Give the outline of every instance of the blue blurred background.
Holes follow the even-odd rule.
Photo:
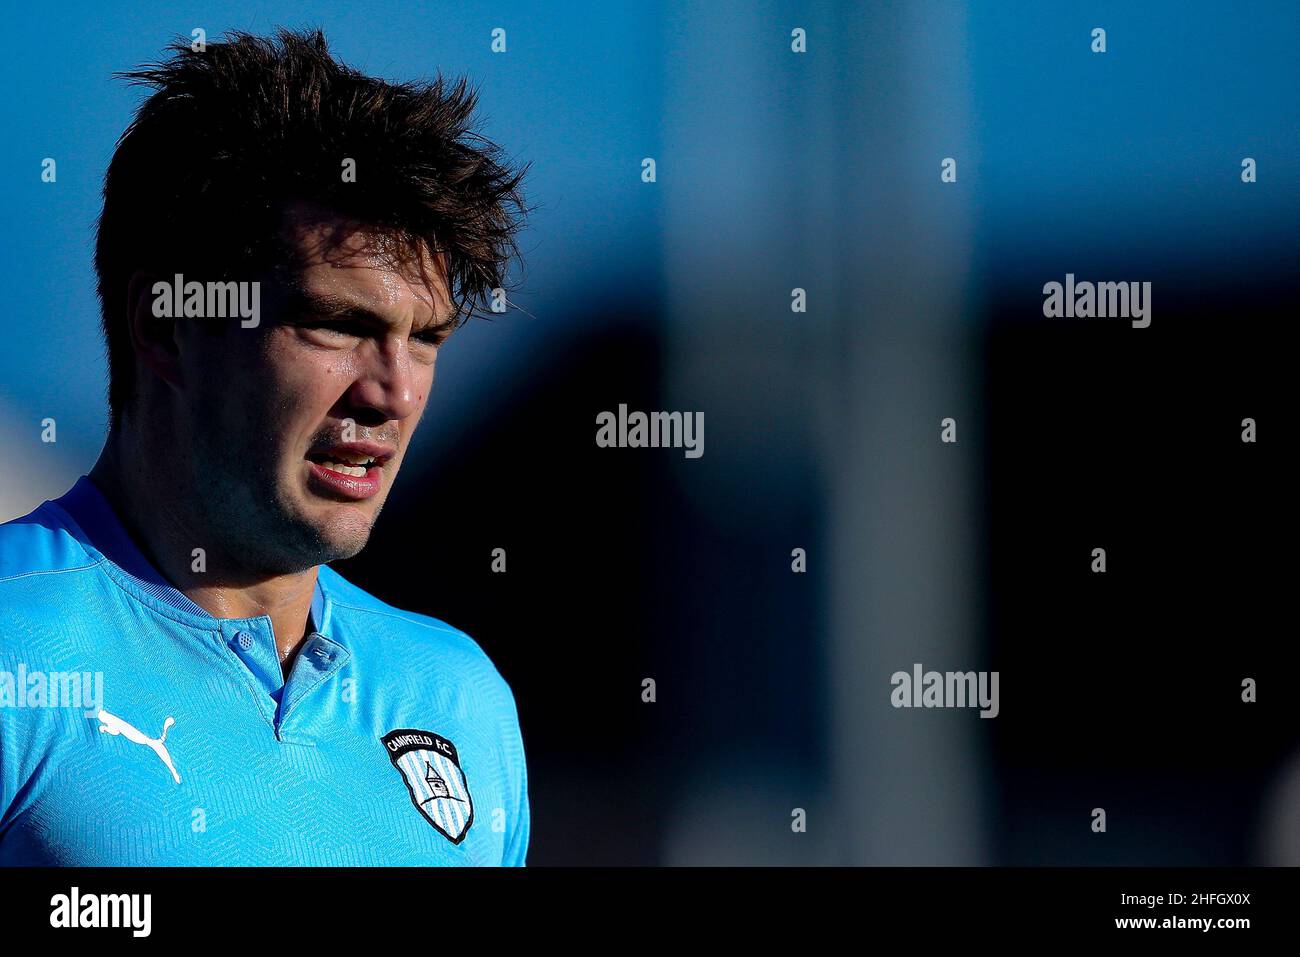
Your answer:
[[[339,569],[382,598],[465,627],[486,648],[516,691],[529,750],[536,864],[1172,864],[1300,863],[1291,640],[1279,633],[1282,406],[1296,305],[1300,191],[1300,7],[1293,3],[772,3],[82,3],[28,6],[8,12],[0,43],[3,76],[6,346],[0,353],[0,438],[11,451],[0,485],[0,519],[19,515],[63,491],[93,464],[104,438],[106,377],[90,256],[104,170],[141,94],[110,75],[156,58],[175,36],[320,25],[340,60],[391,80],[467,74],[480,92],[481,131],[531,170],[516,311],[460,331],[442,356],[430,410],[369,550]],[[919,662],[938,670],[999,669],[1001,716],[892,709],[889,675]],[[704,411],[706,455],[594,448],[594,415],[625,401],[631,408]],[[1050,322],[1041,315],[1043,283],[1079,279],[1153,281],[1153,324]],[[1236,698],[1244,675],[1274,677],[1254,711]],[[1117,556],[1102,589],[1086,567],[1099,542]],[[1258,448],[1236,440],[1245,415],[1268,423]],[[957,419],[959,443],[939,444],[939,419]],[[492,548],[508,549],[508,574],[489,573]],[[1108,834],[1089,830],[1096,806],[1108,808]],[[791,573],[791,549],[807,549],[808,572]],[[957,159],[957,183],[940,183],[943,158]],[[1241,182],[1242,158],[1258,161],[1258,183]],[[57,183],[41,182],[43,158],[57,159]],[[791,52],[792,29],[807,30],[807,53]],[[44,418],[57,421],[57,443],[39,441]],[[659,683],[654,705],[639,698],[644,677]],[[1093,27],[1107,30],[1107,52],[1091,52]],[[807,290],[808,312],[791,313],[794,288]],[[657,182],[641,182],[642,158],[656,159]],[[791,832],[793,809],[806,809],[808,832]],[[491,52],[493,29],[506,30],[507,53]]]

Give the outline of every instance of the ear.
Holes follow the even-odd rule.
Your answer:
[[[180,364],[177,337],[177,318],[171,318],[172,283],[147,272],[135,271],[128,284],[128,322],[137,365],[140,370],[152,374],[173,388],[181,388],[184,383]],[[164,317],[155,316],[155,303],[164,297],[166,301],[159,310]]]

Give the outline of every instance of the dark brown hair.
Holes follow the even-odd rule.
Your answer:
[[[283,214],[290,202],[309,201],[398,239],[417,261],[421,246],[444,257],[447,284],[460,322],[487,306],[493,289],[502,288],[510,259],[519,253],[514,237],[526,212],[519,186],[528,167],[513,171],[502,159],[500,148],[473,131],[472,118],[478,96],[463,77],[456,82],[389,83],[344,66],[332,57],[321,31],[279,31],[273,39],[235,32],[197,52],[186,40],[170,45],[171,58],[118,76],[154,88],[118,142],[105,179],[103,210],[98,223],[95,263],[110,369],[109,407],[115,422],[133,393],[134,355],[128,327],[128,284],[137,269],[169,280],[176,271],[203,280],[241,278],[276,265],[284,254],[278,237]],[[356,182],[343,182],[343,159],[355,160]]]

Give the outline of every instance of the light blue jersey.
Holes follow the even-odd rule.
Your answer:
[[[525,760],[514,700],[508,685],[473,639],[436,619],[391,608],[322,565],[312,612],[312,632],[284,681],[269,618],[215,619],[165,581],[138,550],[95,485],[85,476],[67,494],[0,528],[0,865],[394,865],[524,865],[530,826]]]

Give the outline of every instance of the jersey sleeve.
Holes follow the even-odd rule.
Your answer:
[[[521,757],[520,764],[520,782],[516,807],[509,833],[502,865],[510,867],[525,867],[530,834],[530,810],[527,789],[527,769]]]
[[[517,709],[513,695],[507,687],[508,715],[505,752],[507,757],[513,812],[507,821],[507,837],[501,866],[516,867],[525,867],[531,828],[527,766]]]
[[[13,802],[16,791],[8,765],[7,760],[5,739],[7,734],[4,721],[0,718],[0,837],[6,832],[10,823],[10,808]]]
[[[10,827],[19,790],[19,770],[16,721],[13,696],[15,691],[15,657],[0,640],[0,843]]]

